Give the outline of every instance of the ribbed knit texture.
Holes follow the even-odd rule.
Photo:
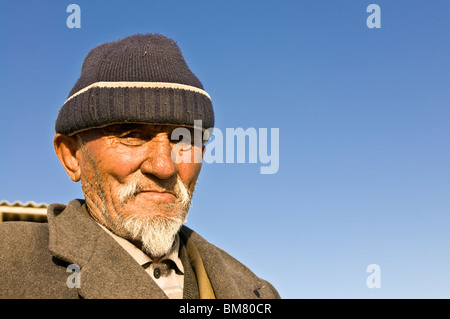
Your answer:
[[[174,88],[119,87],[109,88],[94,87],[73,97],[74,94],[94,83],[101,82],[162,82],[188,85],[203,90],[203,86],[196,76],[189,69],[177,44],[172,40],[161,35],[142,35],[138,34],[117,41],[100,45],[92,50],[87,56],[83,64],[80,77],[71,91],[66,102],[60,110],[55,126],[56,132],[68,135],[91,128],[105,126],[110,124],[130,122],[143,123],[168,124],[187,126],[194,126],[194,120],[202,120],[202,126],[206,129],[214,126],[214,115],[211,101],[207,96],[189,90]]]

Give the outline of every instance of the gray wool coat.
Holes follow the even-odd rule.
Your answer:
[[[117,298],[135,299],[140,298],[168,298],[165,294],[138,263],[109,235],[105,232],[88,216],[84,214],[81,207],[84,201],[74,200],[67,205],[57,204],[50,205],[48,211],[48,223],[14,222],[0,223],[0,298],[40,298],[53,299],[94,298],[98,299]],[[209,243],[195,232],[185,228],[200,254],[206,271],[217,299],[250,298],[261,298],[265,299],[280,298],[278,293],[271,284],[259,278],[245,266],[222,250]],[[79,266],[80,272],[72,272]],[[73,280],[77,275],[80,281]]]

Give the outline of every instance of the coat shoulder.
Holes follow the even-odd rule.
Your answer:
[[[14,252],[22,254],[36,247],[43,248],[47,248],[47,246],[42,247],[42,244],[48,243],[48,223],[28,222],[20,222],[16,221],[14,222],[6,222],[0,223],[0,239],[1,237],[0,245],[3,252]]]
[[[53,257],[48,248],[49,238],[49,228],[47,223],[23,222],[4,222],[0,224],[0,274],[0,298],[12,298],[16,299],[31,298],[58,298],[65,297],[70,298],[73,294],[67,294],[67,290],[66,280],[68,275],[66,272],[66,265]]]

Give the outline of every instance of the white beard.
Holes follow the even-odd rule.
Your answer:
[[[150,256],[158,258],[163,256],[171,251],[175,238],[182,225],[186,222],[189,208],[191,203],[191,195],[187,188],[181,180],[177,177],[177,182],[176,191],[179,197],[178,203],[173,204],[169,204],[176,211],[175,216],[155,216],[151,217],[138,215],[129,216],[122,219],[116,227],[120,228],[120,233],[127,238],[131,240],[136,240],[142,243],[142,250]],[[125,185],[119,190],[120,199],[123,205],[129,198],[133,198],[140,188],[137,179]]]
[[[176,235],[187,219],[179,217],[156,217],[151,219],[138,216],[132,216],[125,219],[122,223],[121,228],[131,240],[137,240],[142,243],[142,250],[150,256],[158,258],[162,257],[169,253],[172,248]]]

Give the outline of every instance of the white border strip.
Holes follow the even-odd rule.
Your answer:
[[[205,91],[196,87],[191,86],[183,84],[166,82],[136,82],[128,81],[126,82],[97,82],[90,85],[86,87],[75,93],[66,100],[64,104],[71,100],[73,98],[83,93],[92,88],[98,87],[101,88],[164,88],[179,89],[191,91],[207,96],[211,100],[209,94]]]

